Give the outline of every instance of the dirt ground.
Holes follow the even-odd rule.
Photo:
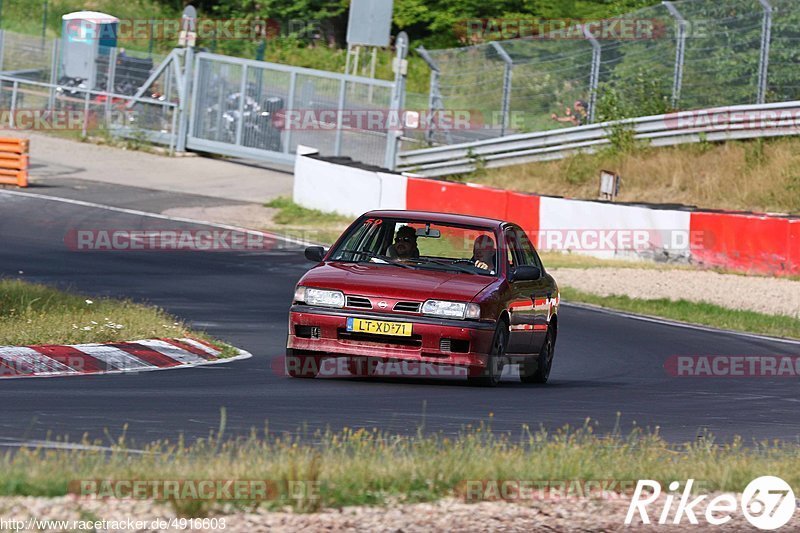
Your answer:
[[[606,499],[570,498],[533,499],[518,503],[496,502],[466,503],[462,500],[447,499],[432,503],[389,505],[385,507],[349,507],[305,514],[259,510],[248,512],[213,512],[208,516],[217,522],[196,523],[194,527],[171,527],[167,524],[177,517],[171,507],[143,501],[121,500],[79,500],[72,496],[56,498],[0,497],[0,517],[3,521],[17,520],[30,525],[29,519],[39,520],[39,531],[57,531],[41,521],[50,520],[118,521],[139,520],[146,526],[133,531],[221,531],[237,533],[316,531],[343,532],[419,532],[440,531],[463,532],[525,532],[538,531],[561,532],[607,532],[628,531],[679,532],[688,528],[705,531],[704,507],[698,506],[695,511],[700,525],[692,527],[684,515],[681,525],[643,525],[637,513],[629,527],[624,524],[630,501],[627,496],[614,496]],[[737,509],[728,523],[712,528],[721,532],[756,531]],[[657,501],[647,509],[652,522],[658,521],[664,501]],[[800,528],[800,512],[781,530],[796,531]],[[154,520],[164,520],[167,527],[152,527]],[[113,529],[113,523],[105,531],[132,531],[128,528]],[[678,502],[674,502],[668,521],[674,517]]]
[[[733,309],[748,310],[769,314],[779,314],[800,318],[800,281],[785,279],[726,274],[709,271],[678,269],[672,270],[598,267],[594,268],[558,268],[548,270],[561,286],[568,286],[578,290],[602,296],[621,295],[643,299],[683,299],[696,302],[706,302]]]

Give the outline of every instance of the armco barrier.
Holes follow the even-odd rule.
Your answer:
[[[631,205],[533,195],[468,184],[447,182],[410,175],[397,175],[300,154],[295,165],[295,201],[303,206],[355,217],[372,209],[410,209],[468,214],[514,221],[537,240],[540,250],[571,251],[598,257],[675,260],[741,271],[800,275],[800,219],[756,214],[694,211],[690,209],[662,209],[657,206]],[[571,249],[564,235],[591,237],[596,240],[598,233],[612,231],[627,233],[645,232],[650,240],[644,249],[633,249],[615,241],[611,247]],[[559,246],[551,246],[553,237],[560,242]]]
[[[709,212],[694,212],[691,216],[691,232],[702,235],[703,245],[693,252],[693,260],[704,265],[728,268],[735,270],[777,274],[800,274],[797,245],[798,239],[798,220],[764,215]]]
[[[0,184],[10,184],[22,187],[28,187],[29,149],[29,143],[28,139],[9,138],[0,138]]]

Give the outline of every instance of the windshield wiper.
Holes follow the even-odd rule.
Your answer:
[[[381,260],[382,262],[373,264],[385,264],[392,265],[404,268],[415,268],[410,265],[405,264],[393,261],[386,256],[367,251],[349,250],[340,250],[338,254],[348,253],[364,255],[370,258],[376,258]],[[352,262],[360,263],[367,262],[362,260],[357,261]],[[338,259],[336,260],[342,261],[342,259]]]
[[[477,275],[475,271],[467,267],[463,266],[453,263],[449,263],[444,261],[428,258],[423,258],[419,259],[416,259],[416,261],[422,261],[427,262],[446,267],[446,268],[470,274]]]

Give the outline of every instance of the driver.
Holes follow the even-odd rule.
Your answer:
[[[493,239],[487,235],[481,235],[475,239],[473,247],[473,255],[471,260],[477,268],[489,271],[495,269],[496,249]]]
[[[396,232],[394,244],[390,245],[387,250],[387,256],[394,259],[410,259],[419,258],[419,251],[417,245],[417,241],[416,230],[412,227],[403,225]]]

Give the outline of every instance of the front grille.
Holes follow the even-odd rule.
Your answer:
[[[355,296],[351,296],[347,295],[346,298],[346,305],[347,307],[363,309],[372,309],[372,304],[370,300],[365,297]]]
[[[394,304],[393,310],[396,312],[419,313],[421,308],[421,302],[407,302],[401,301]]]

